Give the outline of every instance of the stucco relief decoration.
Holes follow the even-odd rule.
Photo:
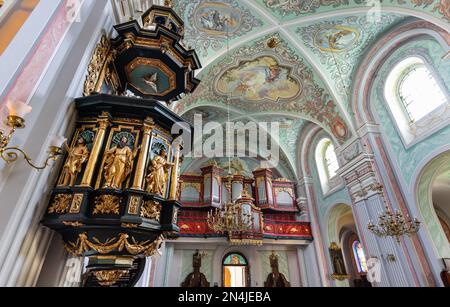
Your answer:
[[[353,82],[352,75],[365,51],[381,32],[386,30],[395,24],[401,21],[404,17],[393,14],[382,14],[379,21],[375,22],[368,22],[366,14],[363,15],[353,16],[321,22],[297,28],[295,32],[299,35],[303,42],[314,54],[328,73],[337,91],[342,97],[347,98],[350,93]],[[351,107],[347,104],[349,111]]]
[[[274,112],[292,113],[318,121],[328,128],[341,144],[351,137],[347,125],[342,117],[336,104],[329,95],[317,84],[312,70],[296,52],[278,35],[270,34],[251,44],[238,48],[211,66],[202,77],[202,82],[195,93],[182,99],[174,110],[180,115],[197,104],[212,102],[225,105],[229,103],[234,108],[248,112]],[[267,47],[267,41],[274,37],[279,41],[279,45],[272,49]],[[272,88],[276,88],[275,93],[270,93]]]
[[[261,0],[264,6],[283,17],[292,15],[297,16],[315,13],[336,8],[364,6],[365,7],[373,7],[373,0]],[[445,19],[450,20],[450,2],[447,0],[388,0],[384,1],[379,1],[383,4],[385,2],[395,6],[409,8],[420,8],[429,10],[432,13],[438,13]]]
[[[433,11],[436,11],[443,15],[443,17],[449,21],[450,21],[450,1],[446,0],[440,0],[440,2],[439,2],[434,6]],[[415,1],[422,2],[422,0],[421,0],[417,0]],[[427,0],[423,0],[425,1]]]
[[[187,21],[187,25],[185,35],[185,44],[197,50],[200,55],[206,57],[209,53],[219,51],[225,47],[227,34],[232,38],[240,37],[250,32],[255,28],[263,25],[262,21],[253,16],[249,10],[241,4],[241,1],[232,0],[212,1],[191,0],[187,1],[176,1],[174,9]]]
[[[263,0],[264,4],[270,9],[284,16],[291,14],[299,15],[303,14],[314,13],[322,6],[328,6],[337,7],[344,4],[348,4],[350,0]],[[362,2],[365,0],[356,0],[356,2]]]

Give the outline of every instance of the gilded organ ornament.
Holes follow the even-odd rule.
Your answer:
[[[146,190],[150,193],[156,194],[162,196],[165,194],[167,184],[168,170],[175,164],[167,162],[167,153],[165,149],[161,149],[159,154],[154,157],[149,168],[149,173],[146,178],[147,186]]]
[[[136,158],[139,148],[132,150],[129,144],[129,138],[125,135],[120,138],[120,142],[110,150],[106,152],[105,157],[104,176],[105,182],[104,187],[106,188],[121,189],[122,185],[130,174],[132,169],[133,160]]]
[[[60,186],[74,186],[79,173],[81,172],[81,169],[84,163],[86,163],[89,157],[89,151],[86,140],[81,135],[77,140],[76,145],[71,148],[65,142],[64,145],[68,154],[67,159],[64,165],[61,179]]]

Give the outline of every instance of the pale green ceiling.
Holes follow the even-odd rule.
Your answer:
[[[285,120],[290,128],[282,130],[279,142],[283,148],[287,163],[294,169],[297,162],[297,141],[305,123],[311,121],[321,126],[340,144],[348,142],[355,136],[354,118],[349,100],[355,70],[374,42],[386,32],[411,18],[426,18],[443,27],[448,27],[450,19],[450,0],[382,0],[380,15],[369,0],[238,0],[207,1],[203,0],[174,0],[175,9],[186,23],[185,44],[196,49],[204,68],[198,76],[202,81],[196,92],[173,105],[174,111],[191,119],[196,111],[207,115],[209,120],[224,121],[228,105],[233,117],[243,117],[253,120],[274,119]],[[328,31],[341,36],[334,46],[338,49],[328,50],[324,46],[331,41],[316,39]],[[267,41],[275,37],[279,44],[274,48],[268,48]],[[224,18],[231,19],[228,32]]]

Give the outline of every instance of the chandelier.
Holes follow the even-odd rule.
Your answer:
[[[251,230],[253,226],[253,218],[251,213],[247,213],[243,212],[241,204],[230,202],[221,209],[216,208],[216,209],[208,213],[207,221],[208,225],[214,232],[223,234],[226,233],[230,234],[238,232],[243,232]]]
[[[393,213],[386,205],[386,211],[379,215],[379,221],[378,225],[374,225],[372,222],[369,223],[368,228],[371,232],[380,237],[395,237],[398,243],[400,243],[400,237],[405,235],[410,236],[417,233],[420,228],[421,222],[414,218],[413,220],[409,218],[409,215],[405,218],[402,213],[397,210]]]

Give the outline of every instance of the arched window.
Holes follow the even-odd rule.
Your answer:
[[[230,253],[225,256],[223,262],[223,287],[247,287],[249,284],[249,274],[248,263],[245,257],[238,253]]]
[[[414,61],[406,68],[401,77],[398,86],[398,93],[401,101],[409,117],[412,122],[419,120],[443,104],[447,102],[447,98],[437,81],[425,64],[420,58],[411,58],[407,61]]]
[[[420,120],[440,107],[448,102],[448,97],[433,73],[432,68],[427,65],[421,57],[413,56],[403,60],[392,69],[386,81],[385,92],[385,97],[398,124],[408,126]]]
[[[367,263],[363,248],[362,249],[361,243],[357,240],[355,240],[352,244],[352,248],[356,265],[357,265],[358,273],[367,273],[368,271]]]
[[[327,138],[323,138],[318,144],[316,151],[316,162],[322,187],[325,192],[329,190],[329,183],[330,179],[336,176],[339,166],[338,160],[335,152],[335,148],[331,140]]]
[[[325,150],[325,154],[324,157],[329,178],[330,178],[334,177],[337,173],[339,166],[337,158],[333,144],[332,145],[331,140],[327,145]]]

